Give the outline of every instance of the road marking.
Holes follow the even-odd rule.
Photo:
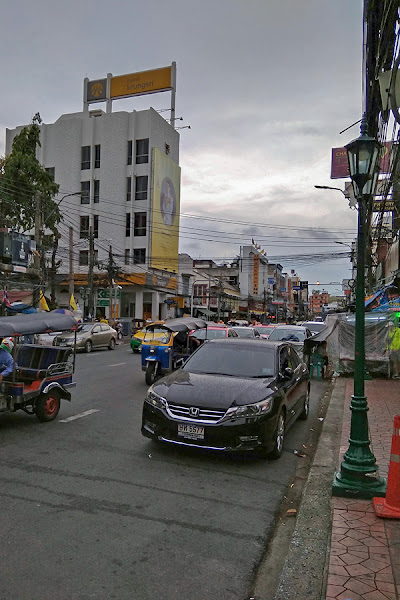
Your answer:
[[[127,363],[123,362],[121,363],[112,364],[108,365],[110,367],[114,367],[124,365]]]
[[[69,417],[65,419],[59,420],[60,423],[64,423],[72,421],[89,415],[94,413],[99,412],[99,409],[92,409],[82,413]]]

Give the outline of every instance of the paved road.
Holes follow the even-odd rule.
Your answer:
[[[302,447],[317,412],[319,398],[328,385],[324,382],[313,382],[310,420],[297,422],[288,435],[284,454],[278,462],[225,456],[157,445],[140,435],[141,406],[146,389],[138,355],[133,355],[123,343],[114,352],[100,351],[77,357],[77,386],[71,403],[64,402],[56,422],[42,424],[22,412],[0,414],[0,600],[165,600],[243,600],[248,597],[251,582],[269,536],[283,496],[292,478],[298,459],[292,452]]]

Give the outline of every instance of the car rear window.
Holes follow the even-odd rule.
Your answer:
[[[247,377],[251,378],[262,377],[270,377],[274,375],[275,371],[275,349],[269,346],[265,345],[247,347],[240,344],[234,346],[209,343],[202,346],[190,358],[184,365],[183,370],[188,372],[227,375],[234,377]]]
[[[306,335],[305,331],[292,329],[288,328],[277,328],[273,330],[268,339],[272,341],[277,341],[284,340],[297,342],[301,342],[306,339]]]

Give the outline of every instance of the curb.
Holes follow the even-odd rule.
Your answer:
[[[315,455],[304,489],[293,533],[275,597],[275,600],[321,600],[325,599],[326,579],[326,568],[328,563],[332,520],[332,511],[331,504],[333,476],[337,466],[342,427],[345,387],[346,383],[344,379],[335,379],[334,387]]]

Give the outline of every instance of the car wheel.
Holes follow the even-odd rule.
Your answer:
[[[108,348],[110,350],[114,350],[115,348],[116,343],[114,338],[111,338]]]
[[[145,375],[145,380],[147,385],[151,385],[155,382],[157,374],[158,368],[158,363],[153,362],[149,362],[147,365]]]
[[[299,416],[299,419],[302,420],[307,420],[307,419],[309,415],[309,406],[310,394],[310,390],[308,387],[307,392],[304,401],[303,409]]]
[[[59,411],[60,407],[60,397],[58,391],[51,391],[46,394],[42,394],[36,399],[34,407],[35,412],[37,419],[41,422],[47,422],[51,421],[55,419]]]
[[[92,350],[92,343],[89,339],[85,344],[85,351],[86,353],[90,353]]]
[[[285,415],[283,411],[281,411],[278,416],[276,429],[274,434],[275,440],[274,448],[268,455],[269,458],[274,459],[278,459],[282,454],[284,442],[285,432]]]

